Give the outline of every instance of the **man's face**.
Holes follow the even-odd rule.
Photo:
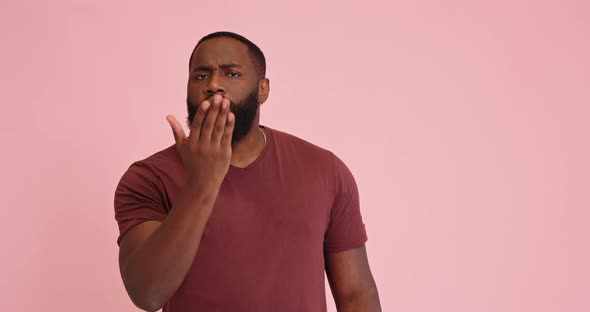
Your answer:
[[[220,37],[204,41],[194,52],[190,68],[187,90],[187,104],[188,116],[187,121],[190,125],[196,113],[199,104],[215,94],[219,94],[230,101],[230,110],[235,114],[236,120],[232,140],[232,144],[241,140],[250,130],[257,114],[259,99],[259,78],[246,45],[233,38]]]

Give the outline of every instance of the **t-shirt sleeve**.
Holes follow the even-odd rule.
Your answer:
[[[325,237],[324,246],[324,250],[328,252],[335,252],[347,250],[360,247],[367,241],[367,235],[360,211],[359,194],[356,182],[352,174],[346,165],[337,156],[333,155],[334,185],[334,201],[331,209],[328,227]]]
[[[137,225],[146,221],[163,221],[167,215],[162,194],[159,185],[159,180],[150,168],[140,162],[136,162],[129,167],[120,180],[115,190],[114,203],[115,218],[118,224],[119,230],[119,235],[117,239],[118,246],[122,238],[130,229]]]

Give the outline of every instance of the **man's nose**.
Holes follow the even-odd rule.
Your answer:
[[[213,73],[215,74],[212,74],[206,89],[207,96],[211,96],[219,92],[222,96],[225,92],[224,88],[221,83],[219,75],[217,73]]]

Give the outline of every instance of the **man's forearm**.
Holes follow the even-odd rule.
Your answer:
[[[376,287],[372,287],[362,292],[349,296],[346,298],[336,299],[336,306],[338,312],[382,312],[381,308],[380,303],[378,292]]]
[[[218,187],[210,187],[195,189],[187,184],[181,193],[174,206],[164,222],[133,253],[125,264],[122,272],[126,287],[132,300],[140,307],[145,310],[159,310],[181,284],[192,263],[200,242],[204,229],[213,207],[218,193]]]

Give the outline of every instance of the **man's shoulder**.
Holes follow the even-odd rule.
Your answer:
[[[182,165],[182,161],[176,149],[175,145],[172,145],[152,153],[151,155],[138,159],[131,163],[130,167],[140,167],[148,170],[154,173],[164,170],[165,171],[178,166],[178,165]]]
[[[274,136],[276,148],[280,154],[281,154],[292,159],[294,158],[299,163],[304,163],[312,167],[319,168],[323,170],[333,167],[335,163],[339,161],[338,157],[330,150],[317,144],[311,142],[296,135],[279,130],[271,129]]]
[[[151,163],[158,162],[167,162],[171,161],[180,160],[175,144],[173,144],[154,153],[143,159],[142,161]]]
[[[287,164],[295,166],[305,172],[313,172],[318,178],[322,176],[327,177],[332,177],[335,179],[329,179],[330,183],[346,184],[355,183],[352,173],[343,160],[333,151],[310,142],[295,135],[282,131],[272,129],[276,144],[276,148],[279,154],[287,159]]]
[[[287,149],[291,151],[296,151],[300,153],[302,152],[307,153],[311,153],[326,157],[330,157],[333,153],[329,150],[316,144],[311,142],[296,135],[289,133],[285,131],[279,130],[272,128],[271,130],[273,134],[276,141],[277,148],[282,149]]]

